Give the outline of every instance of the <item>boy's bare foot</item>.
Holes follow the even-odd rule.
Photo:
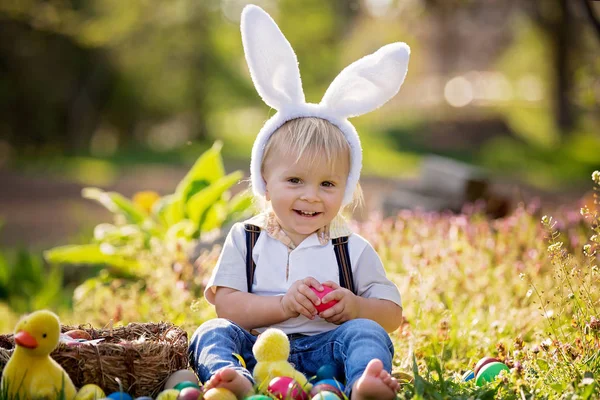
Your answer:
[[[368,364],[362,376],[358,379],[354,385],[351,396],[351,400],[391,400],[396,398],[396,394],[399,388],[399,384],[396,379],[391,376],[388,372],[383,369],[383,363],[377,359],[373,359]]]
[[[214,388],[223,388],[230,391],[239,399],[243,399],[253,391],[253,385],[246,377],[239,373],[235,369],[229,368],[222,368],[213,375],[203,386],[204,391]]]

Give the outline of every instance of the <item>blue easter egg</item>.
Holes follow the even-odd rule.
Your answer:
[[[462,381],[466,382],[471,380],[475,378],[475,375],[473,370],[467,370],[463,375],[462,377]]]
[[[153,398],[151,397],[146,396],[143,396],[135,398],[135,400],[153,400]]]
[[[317,370],[316,379],[316,380],[331,379],[336,378],[338,373],[337,368],[335,365],[331,364],[326,364],[322,366]]]
[[[341,392],[345,392],[344,391],[345,386],[341,383],[338,381],[334,379],[323,379],[318,381],[313,385],[316,386],[322,384],[326,384],[334,387],[339,389]]]
[[[107,396],[107,398],[115,400],[133,400],[133,398],[128,394],[124,392],[113,392]]]

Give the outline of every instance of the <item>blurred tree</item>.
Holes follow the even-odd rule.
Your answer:
[[[557,127],[564,136],[574,129],[576,117],[571,98],[574,78],[575,62],[579,61],[576,54],[581,48],[578,38],[581,32],[580,24],[575,22],[576,16],[573,10],[573,4],[569,5],[569,0],[558,0],[541,2],[532,0],[522,3],[534,22],[543,30],[551,46],[553,56],[552,63],[554,67],[554,85],[553,83],[555,122]]]
[[[465,48],[464,39],[460,34],[462,25],[472,23],[471,19],[478,9],[484,11],[476,17],[480,20],[494,16],[504,22],[497,25],[506,33],[487,43],[487,52],[504,48],[510,38],[510,32],[505,23],[510,15],[521,10],[542,30],[553,55],[551,62],[553,67],[552,98],[554,117],[556,128],[564,136],[570,135],[576,126],[579,111],[574,104],[577,71],[581,66],[594,63],[594,54],[586,40],[586,33],[592,29],[598,30],[598,22],[595,18],[592,6],[588,0],[573,1],[569,0],[550,0],[540,1],[536,0],[495,2],[478,2],[470,0],[425,0],[426,9],[433,18],[436,25],[436,48],[439,59],[440,74],[447,76],[459,69],[458,63],[461,59],[459,50]],[[493,28],[485,28],[486,32],[478,32],[482,37],[489,36]]]
[[[586,13],[590,21],[596,32],[597,39],[600,40],[600,20],[595,11],[591,3],[591,0],[581,0],[582,3]]]
[[[127,143],[139,124],[146,127],[181,114],[188,114],[188,139],[206,137],[205,117],[212,110],[207,98],[213,76],[226,73],[212,47],[212,27],[220,23],[219,2],[180,0],[166,4],[134,0],[123,2],[112,0],[51,1],[24,1],[8,0],[0,5],[0,87],[1,117],[4,122],[0,128],[0,136],[21,150],[39,151],[46,148],[62,152],[87,150],[93,135],[104,123],[116,130],[119,143]]]
[[[115,72],[102,49],[86,48],[82,47],[70,37],[56,32],[37,29],[26,21],[8,18],[0,13],[0,118],[0,136],[21,150],[51,146],[60,149],[80,150],[88,141],[100,117],[100,112],[110,92]]]

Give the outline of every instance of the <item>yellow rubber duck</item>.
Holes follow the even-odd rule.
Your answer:
[[[16,324],[14,337],[16,346],[11,357],[3,370],[1,384],[9,399],[13,398],[26,399],[36,398],[58,399],[63,392],[65,399],[73,399],[76,394],[76,389],[69,376],[59,364],[50,357],[50,353],[55,349],[59,342],[60,330],[59,318],[52,312],[45,310],[40,310],[25,316]]]
[[[269,328],[259,335],[253,347],[253,353],[257,363],[254,368],[253,375],[257,384],[261,387],[268,385],[269,381],[276,377],[288,377],[292,378],[307,390],[311,389],[306,378],[302,373],[298,371],[287,361],[290,353],[290,346],[289,339],[283,331],[273,328]]]

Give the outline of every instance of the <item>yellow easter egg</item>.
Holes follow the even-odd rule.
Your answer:
[[[75,400],[98,400],[106,397],[105,392],[98,386],[94,384],[86,384],[78,391],[74,399]]]
[[[156,399],[157,400],[177,400],[177,399],[179,395],[179,390],[173,389],[166,389],[159,393],[159,394]]]
[[[212,388],[205,393],[203,399],[206,400],[237,400],[236,396],[230,391],[226,389],[222,388]]]

